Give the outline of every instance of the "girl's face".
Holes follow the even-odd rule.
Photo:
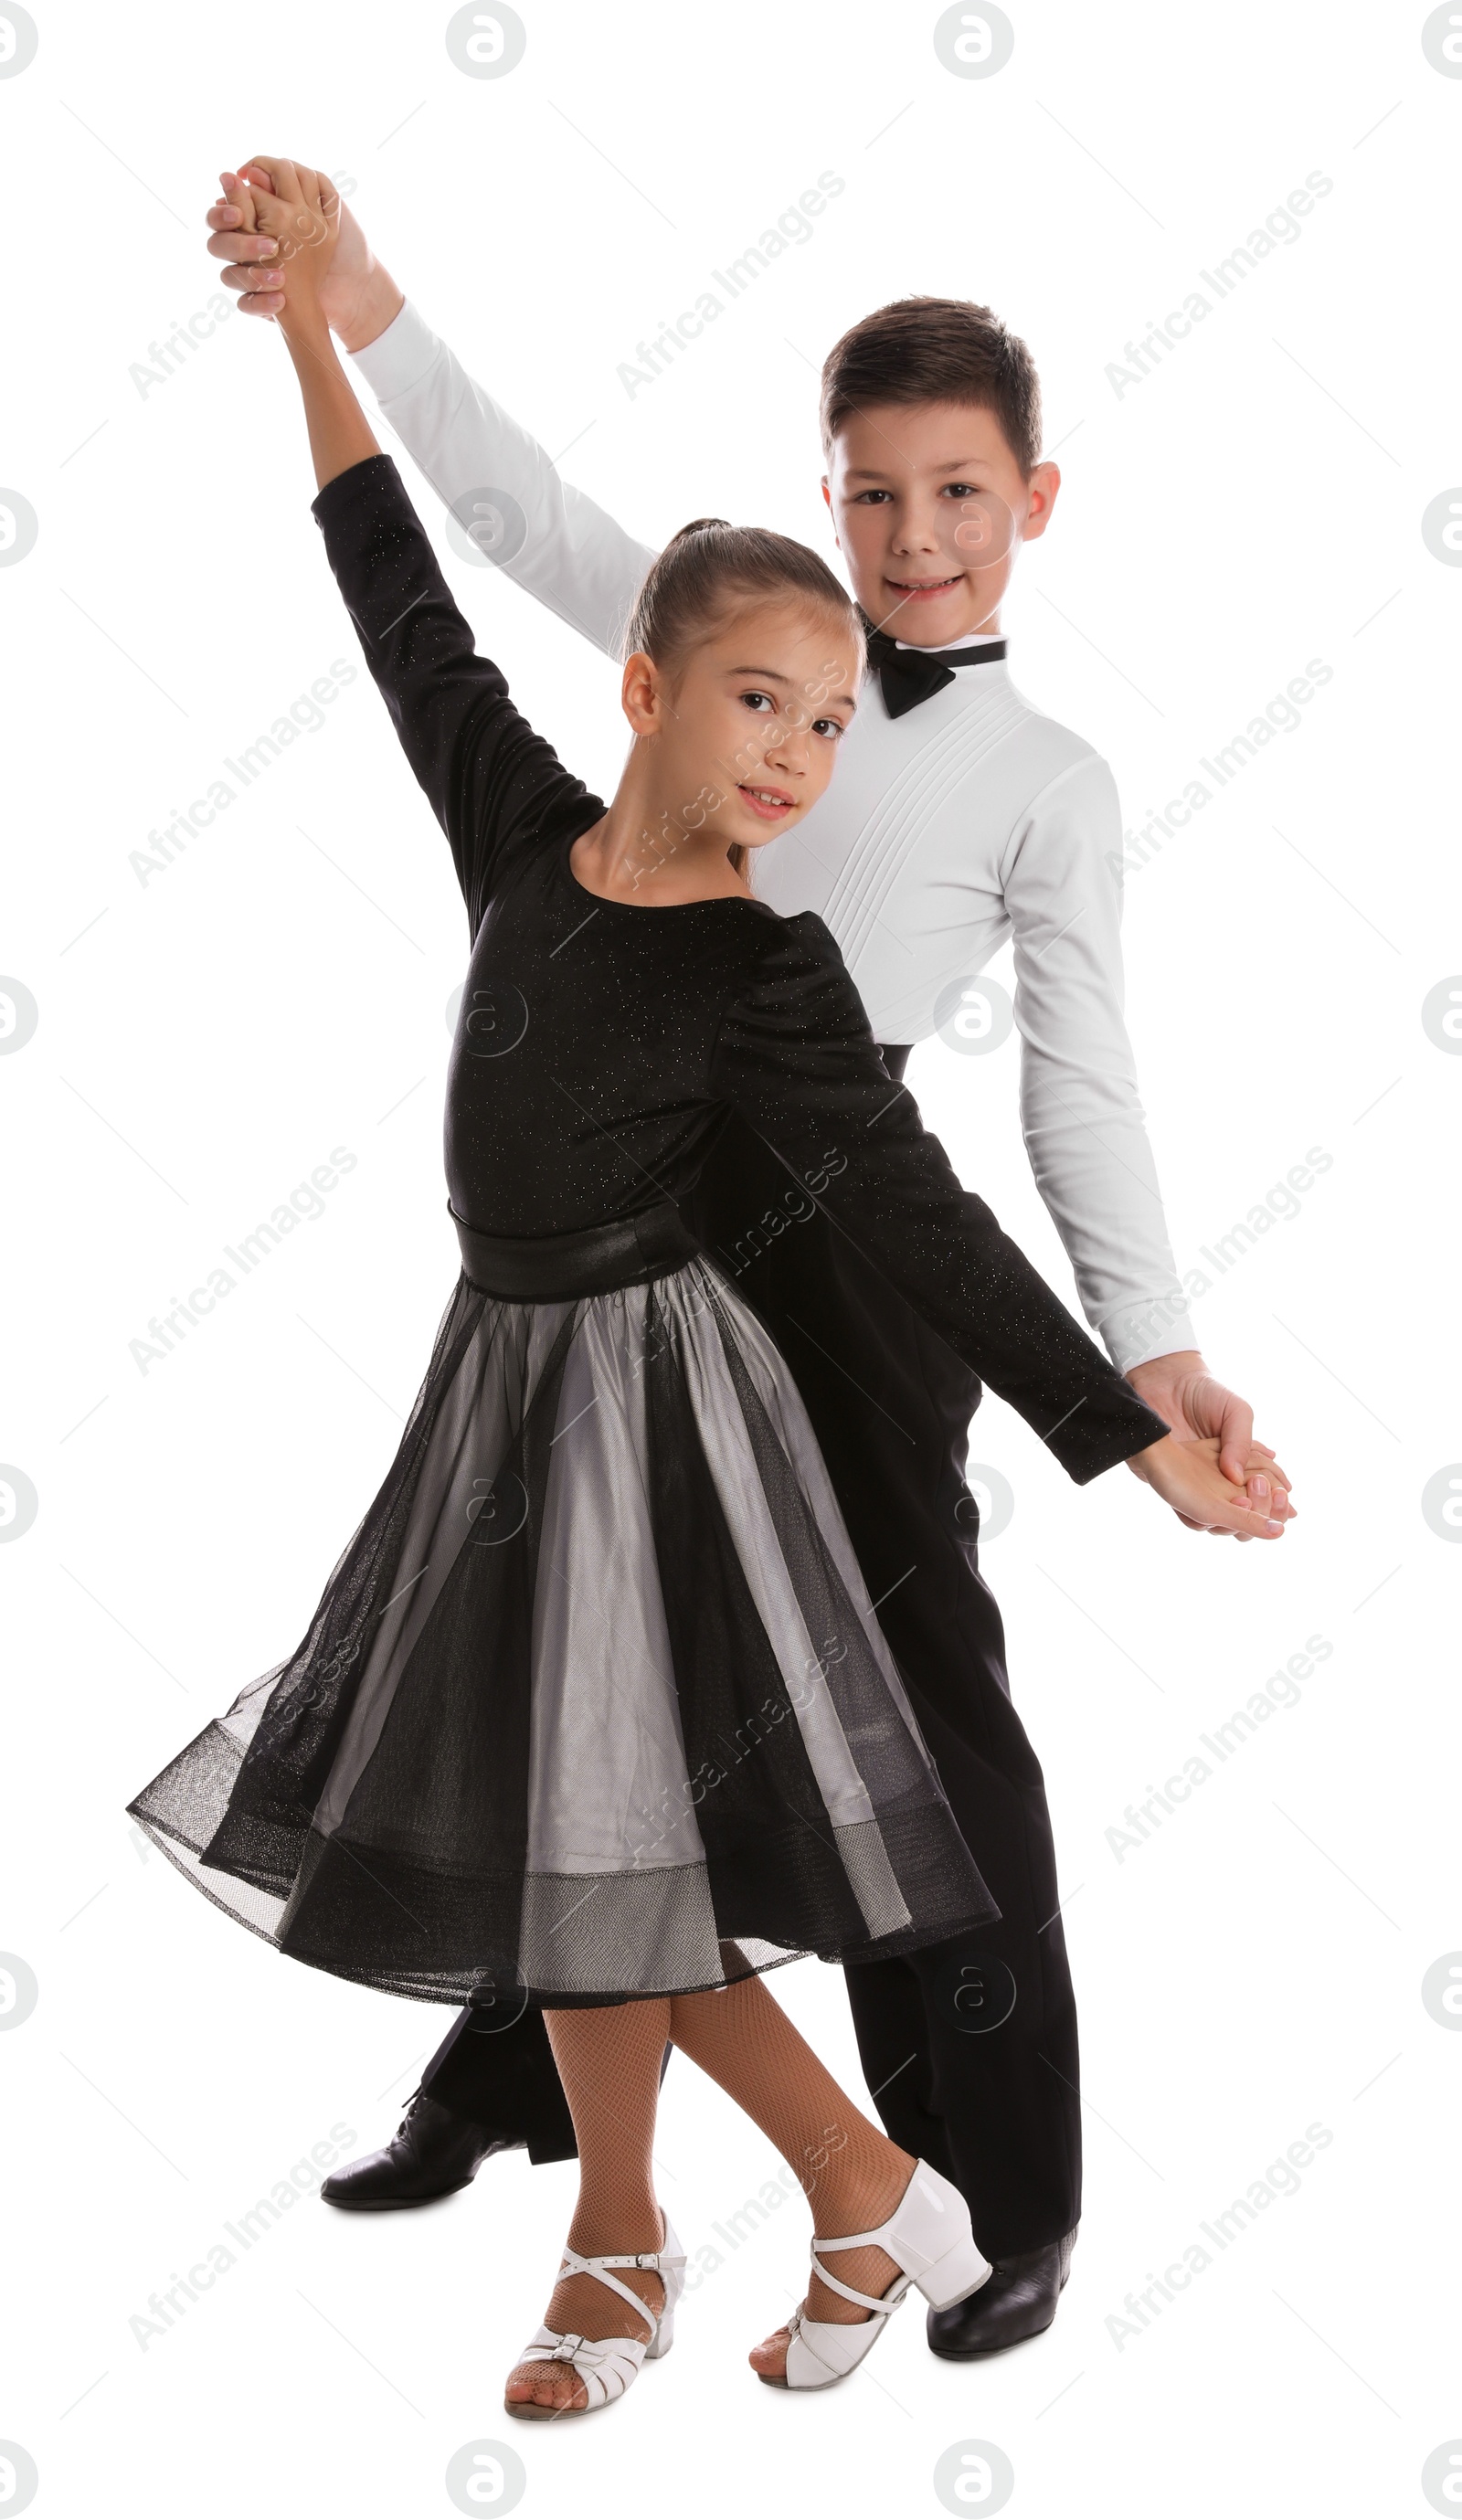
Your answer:
[[[847,622],[792,601],[740,610],[716,633],[662,671],[644,653],[630,657],[624,671],[623,706],[637,738],[655,750],[648,761],[655,818],[688,836],[704,832],[721,849],[738,843],[754,849],[801,821],[826,789],[844,733],[854,715],[861,659]]]

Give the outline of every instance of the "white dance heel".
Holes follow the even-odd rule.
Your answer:
[[[626,2337],[592,2339],[541,2325],[519,2361],[561,2362],[571,2365],[588,2392],[586,2406],[550,2407],[531,2401],[503,2401],[508,2415],[529,2420],[545,2420],[591,2411],[622,2396],[636,2378],[643,2361],[662,2359],[673,2342],[674,2311],[683,2290],[686,2258],[663,2211],[664,2237],[659,2253],[586,2256],[565,2247],[558,2277],[586,2272],[621,2297],[652,2327],[649,2341]],[[659,2272],[664,2288],[663,2305],[658,2315],[641,2296],[609,2270],[630,2267]]]
[[[822,2281],[844,2298],[871,2313],[866,2321],[848,2324],[811,2319],[800,2305],[790,2320],[785,2378],[759,2373],[768,2384],[796,2390],[821,2390],[840,2383],[865,2358],[911,2285],[915,2285],[934,2309],[949,2309],[981,2288],[993,2271],[975,2243],[966,2200],[950,2182],[921,2159],[895,2211],[878,2229],[811,2241],[811,2263]],[[821,2262],[827,2253],[877,2245],[903,2270],[882,2297],[872,2297],[844,2282]]]

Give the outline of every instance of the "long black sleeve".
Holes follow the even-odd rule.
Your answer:
[[[803,1185],[967,1365],[1022,1415],[1078,1483],[1150,1445],[1168,1430],[1090,1340],[980,1198],[962,1188],[938,1141],[923,1129],[907,1090],[891,1085],[873,1042],[861,1002],[830,935],[818,918],[807,915],[780,923],[759,954],[754,977],[734,998],[723,1016],[712,1058],[711,1088],[740,1111]]]
[[[385,700],[408,760],[450,843],[474,936],[481,921],[503,847],[568,810],[597,803],[515,707],[500,670],[476,652],[471,629],[458,609],[392,459],[380,454],[344,471],[320,490],[312,506],[340,590],[356,628],[367,665]]]

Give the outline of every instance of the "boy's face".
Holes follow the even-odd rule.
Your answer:
[[[1046,461],[1025,477],[992,410],[963,405],[934,404],[881,406],[852,415],[837,432],[823,488],[858,601],[871,621],[895,639],[936,650],[973,631],[998,628],[998,611],[1019,543],[1043,534],[1060,485],[1059,469]]]

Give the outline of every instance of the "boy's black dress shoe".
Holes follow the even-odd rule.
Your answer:
[[[454,2192],[471,2182],[481,2162],[497,2151],[514,2147],[517,2138],[501,2137],[448,2109],[419,2090],[412,2097],[396,2135],[387,2146],[356,2161],[324,2181],[320,2194],[330,2204],[356,2210],[386,2210],[418,2206]]]
[[[930,2350],[944,2359],[967,2360],[1001,2351],[1043,2331],[1054,2321],[1060,2291],[1067,2281],[1075,2230],[1055,2244],[997,2262],[988,2280],[975,2293],[946,2311],[930,2311],[926,2324]]]

